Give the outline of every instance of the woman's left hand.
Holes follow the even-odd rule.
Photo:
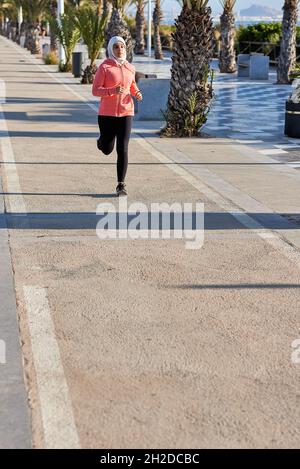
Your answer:
[[[138,91],[135,96],[136,97],[138,101],[142,101],[143,97],[142,99],[142,93],[139,91]]]

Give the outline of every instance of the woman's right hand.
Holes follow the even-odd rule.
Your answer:
[[[122,94],[125,90],[123,86],[122,85],[118,85],[116,88],[116,93],[118,94]]]

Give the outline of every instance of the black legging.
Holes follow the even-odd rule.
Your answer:
[[[128,166],[128,147],[132,123],[132,116],[117,117],[113,116],[102,116],[98,115],[98,121],[100,132],[101,149],[104,154],[109,155],[113,151],[116,138],[117,140],[117,144],[116,148],[118,157],[117,162],[117,166],[118,182],[124,182]]]

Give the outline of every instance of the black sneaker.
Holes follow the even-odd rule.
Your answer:
[[[123,183],[119,183],[116,189],[116,194],[118,197],[123,196],[127,196],[126,186],[125,183],[121,182]]]
[[[101,140],[101,136],[97,141],[97,147],[99,151],[102,151]]]

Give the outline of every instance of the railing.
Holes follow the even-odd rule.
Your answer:
[[[237,53],[240,54],[259,53],[263,53],[270,57],[270,63],[277,66],[280,52],[280,45],[276,43],[264,42],[244,41],[237,44]],[[297,62],[300,61],[300,44],[297,44],[296,46]]]

